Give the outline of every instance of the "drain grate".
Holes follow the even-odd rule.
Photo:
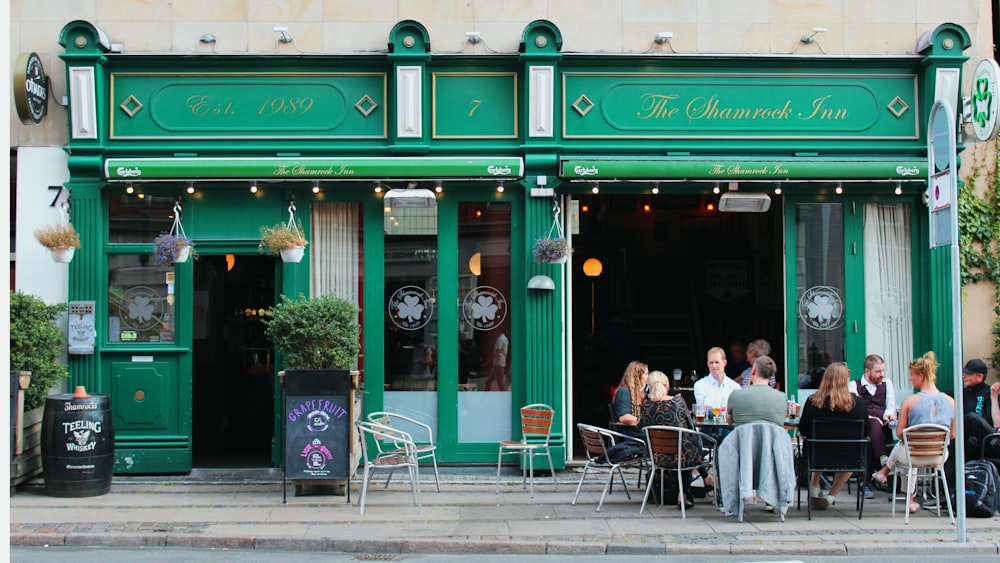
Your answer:
[[[356,561],[393,561],[397,560],[397,555],[393,554],[364,554],[358,556],[353,559]]]

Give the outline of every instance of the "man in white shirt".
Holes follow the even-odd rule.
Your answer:
[[[720,347],[712,347],[707,354],[707,363],[709,370],[708,376],[703,377],[695,382],[694,387],[695,403],[710,408],[718,407],[722,408],[727,406],[730,394],[741,386],[725,374],[726,358],[724,350]]]
[[[849,390],[863,399],[868,413],[870,426],[868,459],[870,472],[880,470],[888,456],[887,443],[892,442],[893,428],[888,424],[896,419],[896,403],[892,381],[885,378],[885,362],[878,354],[871,354],[864,359],[864,374],[860,380],[849,381]]]

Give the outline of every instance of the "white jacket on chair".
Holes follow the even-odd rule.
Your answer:
[[[721,442],[718,453],[718,466],[722,500],[728,516],[738,514],[741,499],[750,499],[755,496],[767,504],[774,506],[783,516],[792,503],[795,487],[794,457],[790,438],[784,428],[771,423],[761,423],[739,425]]]

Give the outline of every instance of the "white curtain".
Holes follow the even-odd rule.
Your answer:
[[[908,364],[913,358],[911,241],[909,207],[901,204],[866,204],[864,210],[864,266],[866,354],[877,354],[883,357],[886,363],[886,377],[891,379],[896,390],[896,401],[901,402],[911,391],[907,384]]]
[[[317,203],[312,206],[311,266],[310,292],[314,296],[332,294],[345,299],[360,307],[360,250],[361,230],[359,214],[359,204],[345,202],[343,203]]]

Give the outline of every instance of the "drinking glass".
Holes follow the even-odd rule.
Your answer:
[[[705,406],[698,404],[694,405],[695,418],[697,423],[703,423],[705,416]]]

